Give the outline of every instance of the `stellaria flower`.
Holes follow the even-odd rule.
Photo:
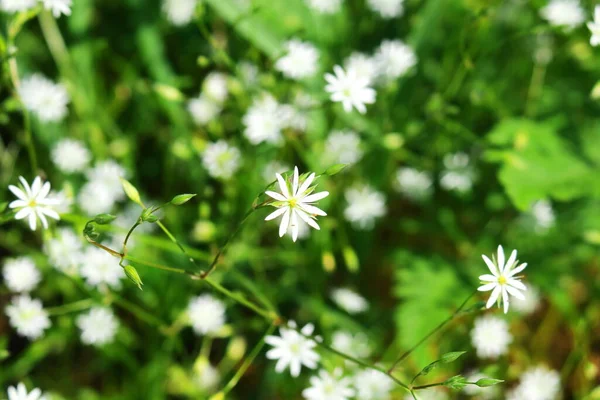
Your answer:
[[[307,78],[314,75],[318,66],[319,51],[315,46],[310,43],[295,39],[293,39],[285,43],[286,55],[278,59],[275,65],[275,68],[283,73],[286,77],[297,80]]]
[[[501,355],[507,353],[509,344],[512,342],[512,336],[509,331],[509,327],[506,321],[493,315],[487,315],[482,317],[477,318],[474,323],[474,327],[471,333],[472,342],[476,350],[478,357],[483,358],[496,358]]]
[[[585,20],[585,14],[579,0],[551,0],[547,5],[540,10],[540,15],[552,25],[565,27],[569,30],[581,25]]]
[[[342,0],[305,0],[308,6],[312,9],[323,14],[333,14],[339,11],[341,7]]]
[[[55,18],[59,18],[63,14],[67,16],[71,15],[72,0],[42,0],[44,5],[45,9],[51,11]]]
[[[311,386],[302,392],[302,396],[308,400],[347,400],[354,396],[355,392],[351,387],[352,382],[350,378],[342,376],[343,372],[340,368],[335,369],[332,374],[324,370],[320,370],[318,375],[310,377],[310,382]]]
[[[586,24],[591,33],[590,42],[591,46],[598,46],[600,43],[600,5],[596,5],[594,9],[594,20]]]
[[[24,292],[29,292],[34,289],[39,283],[41,279],[41,275],[34,262],[30,257],[21,257],[13,259],[5,260],[2,272],[6,286],[12,291],[21,293]]]
[[[6,314],[9,318],[10,325],[16,329],[19,335],[32,339],[36,339],[42,336],[45,330],[50,327],[51,323],[47,313],[43,308],[42,302],[37,299],[33,299],[28,295],[21,295],[12,299],[10,304],[5,309]]]
[[[42,395],[42,391],[38,388],[34,388],[29,394],[25,385],[21,381],[16,387],[10,386],[7,391],[8,400],[46,400],[46,397]]]
[[[76,321],[77,326],[81,329],[81,339],[83,343],[99,346],[112,342],[116,333],[118,326],[118,321],[113,313],[110,309],[103,307],[94,307],[86,313],[79,316]]]
[[[28,218],[29,226],[31,230],[35,231],[37,226],[37,219],[39,218],[45,230],[48,228],[48,222],[46,216],[57,220],[61,219],[59,215],[52,207],[58,205],[58,201],[49,197],[51,186],[49,182],[42,183],[41,177],[37,176],[30,187],[28,183],[21,175],[19,179],[22,185],[22,189],[9,184],[9,189],[18,199],[10,203],[9,208],[18,210],[14,218],[18,220]]]
[[[225,325],[225,304],[221,301],[208,294],[205,294],[200,296],[192,298],[188,306],[187,313],[194,330],[198,335],[215,334]]]
[[[62,84],[53,82],[41,74],[35,74],[26,77],[22,80],[18,91],[22,101],[26,108],[37,115],[40,120],[44,122],[56,122],[61,120],[67,115],[68,111],[67,106],[70,100],[66,87]]]
[[[341,102],[345,112],[350,112],[354,107],[362,114],[366,113],[366,108],[365,104],[374,104],[376,95],[375,90],[369,87],[370,83],[368,78],[364,76],[359,76],[352,68],[345,71],[341,66],[337,65],[333,68],[335,74],[325,73],[325,79],[328,83],[324,89],[331,94],[330,99],[335,102]]]
[[[276,336],[272,335],[265,337],[265,342],[274,348],[265,353],[268,359],[277,360],[275,368],[276,372],[280,373],[289,367],[291,375],[295,377],[299,376],[302,366],[304,366],[310,369],[315,369],[320,358],[319,354],[315,352],[316,342],[306,337],[312,335],[314,328],[313,324],[308,324],[303,327],[300,333],[295,330],[297,324],[293,321],[289,321],[289,327],[281,327],[279,331],[281,336]]]

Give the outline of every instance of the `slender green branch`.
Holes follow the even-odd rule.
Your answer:
[[[157,221],[157,225],[159,226],[172,242],[176,244],[183,254],[187,256],[189,261],[195,266],[199,268],[199,267],[194,258],[188,253],[184,247],[176,238],[166,227],[161,221]]]
[[[145,310],[137,305],[126,300],[113,294],[114,296],[114,303],[120,306],[124,309],[130,312],[139,318],[151,324],[162,328],[166,326],[162,321],[149,312]]]
[[[59,306],[46,308],[46,310],[50,315],[54,316],[66,314],[73,312],[81,311],[89,308],[95,304],[96,302],[93,298],[76,301],[72,303],[64,304]]]
[[[138,265],[146,266],[146,267],[158,269],[177,273],[190,275],[192,277],[198,278],[198,276],[193,272],[180,268],[171,267],[143,260],[133,257],[129,255],[124,255],[124,259]]]

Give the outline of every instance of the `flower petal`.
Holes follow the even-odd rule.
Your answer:
[[[297,210],[297,212],[301,219],[305,222],[310,226],[317,230],[320,230],[320,227],[314,219],[313,219],[303,211],[301,210]]]
[[[294,169],[292,185],[292,197],[296,197],[297,196],[299,181],[299,174],[297,166],[295,166]]]
[[[291,197],[288,189],[287,184],[281,175],[282,174],[276,173],[276,177],[280,187],[281,192],[286,199],[288,199]]]
[[[492,292],[486,304],[486,308],[489,309],[497,300],[499,296],[501,291],[501,287],[498,285]]]
[[[509,279],[507,282],[507,284],[520,290],[526,291],[527,289],[527,287],[520,281],[516,279]]]
[[[502,295],[504,306],[504,312],[505,314],[508,312],[509,306],[509,298],[508,293],[506,289],[506,286],[503,286],[502,291]]]
[[[271,197],[276,200],[281,201],[286,201],[289,199],[285,198],[282,194],[276,192],[270,191],[266,191],[265,194]]]
[[[497,282],[497,277],[493,275],[487,274],[479,276],[479,280],[484,281]]]
[[[308,204],[300,203],[299,202],[299,207],[307,213],[311,215],[315,215],[326,216],[327,214],[322,210],[314,206]]]
[[[312,194],[303,198],[302,201],[304,203],[308,203],[315,202],[324,198],[328,196],[329,194],[329,192],[328,191],[325,191],[313,194]]]
[[[504,271],[505,267],[505,256],[503,248],[501,245],[499,245],[497,251],[498,263],[498,267],[501,274]]]
[[[517,289],[512,287],[513,286],[506,285],[505,288],[508,293],[522,300],[525,300],[525,296]]]
[[[286,207],[286,211],[283,215],[283,217],[280,224],[279,233],[279,237],[283,237],[287,231],[289,225],[290,219],[290,209]]]
[[[480,291],[489,291],[493,289],[499,285],[495,282],[493,283],[491,283],[480,286],[477,290]]]
[[[269,221],[274,219],[278,217],[284,213],[288,208],[286,207],[282,207],[280,208],[279,208],[270,214],[265,218],[265,221]]]
[[[499,274],[495,265],[486,255],[482,255],[482,257],[488,268],[493,275],[497,277],[499,276]]]
[[[15,196],[21,200],[25,201],[29,201],[25,192],[19,188],[13,185],[9,185],[8,188]]]
[[[313,181],[316,175],[314,172],[307,177],[298,190],[298,195],[300,195],[305,192]]]
[[[508,273],[507,276],[511,277],[521,272],[527,267],[527,263],[523,263],[516,268]]]

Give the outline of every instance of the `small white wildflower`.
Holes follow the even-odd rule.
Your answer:
[[[53,207],[57,213],[62,214],[70,213],[74,201],[72,192],[70,191],[62,190],[58,192],[51,191],[48,197],[50,199],[57,204]]]
[[[39,283],[41,279],[41,275],[34,262],[30,257],[21,257],[13,259],[9,259],[4,262],[3,271],[3,275],[6,286],[13,292],[29,292],[35,288]]]
[[[394,80],[406,74],[417,62],[416,54],[412,48],[400,40],[384,40],[380,45],[374,56],[378,66],[380,74],[384,80],[389,81]]]
[[[357,52],[353,52],[344,62],[344,66],[345,70],[352,70],[355,72],[356,76],[363,79],[367,79],[369,83],[372,83],[376,78],[379,72],[378,62],[373,58],[363,53]]]
[[[27,10],[34,7],[37,3],[38,0],[0,0],[0,10],[10,13],[13,13]]]
[[[402,167],[404,168],[399,168],[396,174],[396,189],[410,199],[417,201],[422,200],[431,196],[433,189],[433,184],[431,176],[427,172],[408,167]]]
[[[509,345],[512,341],[512,335],[510,334],[508,325],[506,321],[495,316],[487,315],[476,319],[474,323],[474,327],[471,333],[472,343],[476,350],[478,357],[483,358],[496,358],[501,355],[506,354]]]
[[[81,341],[85,344],[100,346],[112,342],[116,333],[118,326],[118,321],[113,313],[110,309],[103,307],[94,307],[84,314],[80,315],[77,319],[76,323],[81,331]]]
[[[10,304],[6,308],[6,314],[9,318],[10,325],[16,329],[18,334],[33,340],[41,337],[46,329],[50,327],[51,323],[47,313],[43,308],[41,301],[37,299],[33,299],[28,295],[22,295],[12,299]]]
[[[207,392],[212,392],[218,385],[220,381],[221,377],[219,371],[208,362],[203,362],[194,364],[194,372],[193,379],[196,384],[202,391]]]
[[[520,384],[516,387],[514,395],[515,400],[554,400],[559,396],[561,389],[560,375],[557,371],[548,369],[544,366],[538,366],[527,370],[522,376]]]
[[[9,208],[17,210],[14,219],[19,220],[27,218],[31,230],[35,232],[37,225],[37,219],[39,218],[44,229],[48,229],[48,222],[46,216],[56,220],[60,219],[59,215],[52,207],[59,204],[56,200],[49,197],[51,186],[49,182],[42,183],[41,177],[37,176],[34,180],[31,187],[21,175],[19,179],[22,185],[22,189],[9,184],[9,190],[18,198],[9,204]]]
[[[280,105],[270,94],[265,94],[255,100],[244,116],[242,121],[245,126],[244,133],[245,137],[254,145],[264,142],[270,143],[276,145],[280,145],[284,142],[281,133],[283,127],[283,123],[280,109]]]
[[[402,15],[404,11],[404,5],[403,7],[404,0],[368,0],[367,3],[370,8],[374,11],[378,12],[383,18],[387,18],[389,19],[398,17]]]
[[[525,315],[533,313],[540,305],[540,292],[536,287],[528,286],[527,291],[523,293],[524,297],[523,299],[516,297],[515,298],[512,303],[513,308],[518,312]]]
[[[351,164],[357,163],[362,157],[364,152],[361,147],[361,141],[359,136],[356,132],[345,130],[347,131],[333,131],[329,134],[325,144],[325,158],[332,163]]]
[[[42,395],[42,391],[38,388],[34,388],[29,394],[24,383],[19,383],[16,387],[10,386],[7,391],[8,400],[46,400],[46,396]]]
[[[55,237],[47,240],[44,245],[44,251],[48,256],[50,265],[58,270],[70,275],[74,275],[78,274],[79,268],[82,263],[82,241],[78,235],[70,229],[66,228],[60,228]]]
[[[298,377],[301,371],[302,366],[312,369],[316,369],[320,356],[314,349],[317,345],[315,341],[306,337],[312,335],[315,327],[311,324],[305,325],[301,330],[302,334],[293,329],[297,328],[294,321],[289,321],[289,327],[280,327],[279,332],[279,336],[270,335],[265,337],[265,342],[273,347],[266,354],[267,359],[278,360],[275,367],[276,373],[282,373],[285,369],[289,368],[292,377]]]
[[[526,286],[520,281],[520,277],[515,275],[521,272],[527,267],[527,263],[523,263],[519,265],[517,258],[517,251],[513,250],[509,258],[505,264],[505,256],[503,248],[499,244],[497,252],[497,259],[493,256],[493,261],[489,259],[485,254],[481,256],[492,274],[481,275],[479,278],[483,285],[478,288],[478,291],[492,291],[485,308],[490,308],[494,303],[498,302],[498,306],[503,303],[504,305],[504,313],[507,313],[509,308],[509,295],[523,299],[524,297],[521,291],[527,290]]]
[[[21,82],[18,92],[26,108],[36,115],[41,121],[48,122],[56,122],[61,120],[68,114],[67,106],[70,100],[69,96],[65,87],[61,84],[56,84],[39,73],[25,78]]]
[[[283,75],[289,78],[298,80],[310,77],[316,73],[318,66],[319,52],[317,48],[310,43],[295,39],[292,39],[285,43],[286,55],[278,59],[275,65],[276,69],[283,73]]]
[[[390,400],[390,393],[393,389],[395,385],[391,378],[381,372],[373,370],[364,370],[355,375],[354,382],[357,392],[357,398],[361,400]]]
[[[477,396],[477,399],[482,400],[488,400],[497,399],[499,394],[499,390],[498,386],[480,387],[476,385],[466,385],[463,389],[464,393],[470,396]],[[476,382],[481,379],[488,378],[489,377],[477,371],[472,371],[465,376],[468,382]]]
[[[111,211],[117,200],[114,190],[110,189],[106,185],[99,181],[92,181],[85,184],[80,190],[77,200],[79,207],[88,215],[96,215],[102,213],[106,213]]]
[[[371,348],[366,335],[360,332],[354,335],[345,331],[336,331],[332,336],[331,344],[334,349],[357,358],[368,358],[371,354]]]
[[[355,314],[363,312],[368,309],[368,303],[366,299],[355,292],[349,289],[345,288],[338,288],[331,291],[331,296],[333,300],[338,306],[346,311],[350,314]]]
[[[325,14],[333,14],[338,12],[341,8],[342,0],[304,0],[310,8],[320,13]]]
[[[67,16],[71,15],[72,0],[42,0],[45,9],[51,11],[55,18],[59,18],[63,14]]]
[[[207,294],[191,298],[187,311],[190,320],[194,330],[198,335],[215,334],[225,325],[225,304],[221,301]]]
[[[222,106],[209,98],[203,94],[198,97],[190,100],[188,104],[188,110],[192,116],[193,120],[197,125],[202,126],[207,124],[216,118],[222,110]]]
[[[102,185],[107,192],[114,197],[115,201],[119,201],[125,199],[125,195],[120,178],[127,178],[127,174],[124,168],[119,164],[113,160],[107,160],[98,163],[91,169],[86,172],[86,176],[90,182],[98,183]]]
[[[307,114],[300,109],[292,105],[288,104],[281,104],[278,110],[280,118],[282,128],[288,128],[293,129],[299,132],[305,132],[308,122],[308,118]]]
[[[600,45],[600,5],[596,5],[594,9],[594,17],[593,21],[587,23],[587,26],[591,33],[590,42],[591,46],[596,46]]]
[[[209,144],[204,151],[202,155],[203,164],[210,176],[214,178],[227,179],[231,178],[240,166],[241,154],[237,148],[229,145],[223,140],[220,140],[216,142]]]
[[[326,73],[324,78],[328,83],[324,89],[331,94],[330,99],[334,102],[341,102],[346,113],[349,112],[354,108],[362,114],[366,113],[366,104],[371,104],[375,103],[376,91],[369,86],[370,83],[367,77],[359,77],[353,69],[345,71],[341,66],[338,65],[334,66],[334,74]]]
[[[474,173],[470,164],[470,158],[466,153],[458,152],[460,153],[448,154],[444,156],[443,162],[446,169],[441,173],[440,183],[441,187],[447,190],[457,191],[463,193],[472,189],[474,177]]]
[[[192,20],[197,3],[198,0],[163,0],[162,10],[165,14],[167,18],[173,25],[180,26],[188,24]]]
[[[540,15],[549,22],[552,26],[562,26],[568,29],[572,29],[584,23],[585,19],[585,13],[578,0],[551,0],[547,5],[540,10]]]
[[[302,391],[302,396],[308,400],[347,400],[354,396],[355,392],[351,387],[352,383],[351,379],[347,377],[342,377],[342,370],[338,368],[332,373],[330,373],[325,370],[319,370],[318,375],[310,377],[310,387]]]
[[[119,264],[119,259],[104,251],[93,247],[89,247],[84,251],[82,258],[82,265],[80,271],[81,276],[85,279],[88,285],[99,287],[105,284],[115,289],[121,288],[121,279],[125,277],[123,269]]]
[[[312,173],[301,182],[299,176],[298,168],[295,166],[292,182],[286,182],[280,174],[276,174],[276,176],[281,193],[270,191],[264,193],[276,201],[270,204],[278,209],[265,218],[266,222],[281,216],[283,217],[280,224],[279,231],[280,238],[291,228],[293,240],[296,241],[299,233],[299,220],[301,220],[315,229],[320,230],[320,228],[316,221],[316,216],[325,216],[328,214],[312,204],[330,195],[327,191],[313,193],[316,186],[310,187],[311,183],[315,180],[316,174]]]
[[[541,200],[534,203],[531,207],[530,213],[533,218],[535,223],[535,227],[536,231],[542,233],[554,226],[555,220],[555,215],[553,210],[552,205],[549,201],[545,200]]]
[[[62,172],[71,173],[82,171],[89,163],[91,156],[89,151],[81,141],[70,139],[61,139],[53,148],[51,154],[52,161]]]
[[[262,175],[261,175],[266,184],[274,181],[274,176],[277,174],[281,174],[292,169],[288,165],[279,161],[270,161],[263,169]]]
[[[369,229],[373,227],[376,219],[385,215],[386,211],[385,197],[383,193],[376,191],[368,185],[350,188],[346,190],[345,195],[348,205],[344,211],[345,218],[353,224],[358,229]]]
[[[205,78],[202,85],[203,89],[203,93],[210,99],[219,104],[223,103],[228,97],[227,76],[226,74],[219,72],[210,72]]]

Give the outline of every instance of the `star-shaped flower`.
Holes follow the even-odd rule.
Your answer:
[[[49,182],[42,183],[41,179],[38,175],[34,180],[31,187],[23,177],[19,177],[23,189],[17,187],[13,185],[9,185],[9,189],[18,199],[10,203],[9,206],[12,209],[16,209],[15,219],[18,220],[28,218],[29,226],[31,230],[36,231],[37,219],[39,218],[45,230],[48,228],[47,216],[56,220],[60,219],[59,214],[50,207],[55,206],[59,203],[56,199],[48,198],[50,192],[51,186]]]

